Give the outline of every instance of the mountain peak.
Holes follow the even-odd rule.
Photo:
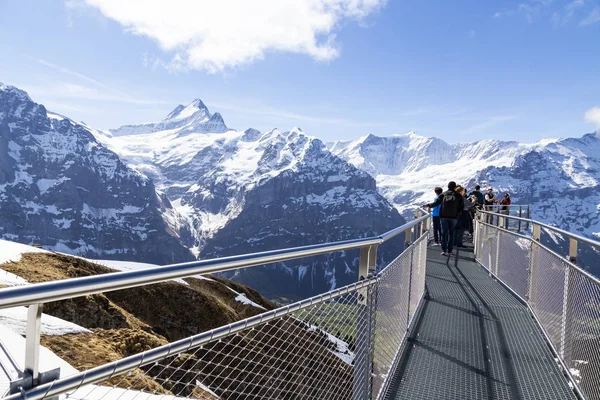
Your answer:
[[[169,113],[165,119],[171,119],[178,115],[178,114],[186,107],[181,104],[179,104],[174,110]]]
[[[1,82],[0,83],[0,92],[5,92],[9,94],[15,95],[23,100],[25,100],[32,101],[28,94],[23,90],[17,88],[17,87],[5,84]]]
[[[208,119],[212,117],[208,109],[201,99],[197,98],[187,105],[188,106],[178,105],[165,119],[165,121],[180,120],[187,119],[193,116],[195,120],[199,120]]]

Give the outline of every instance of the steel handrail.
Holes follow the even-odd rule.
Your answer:
[[[34,284],[2,289],[0,289],[0,309],[5,308],[35,304],[40,304],[60,300],[158,283],[174,279],[190,277],[197,275],[220,272],[307,257],[381,244],[406,231],[430,217],[428,214],[378,236],[362,239],[358,239],[291,248],[198,261],[170,265],[134,271],[120,272]]]
[[[512,219],[531,223],[560,234],[600,249],[600,242],[578,235],[572,233],[556,227],[531,219],[520,217],[513,216],[506,214],[481,210],[477,211],[486,214],[495,215],[504,218],[508,219]]]

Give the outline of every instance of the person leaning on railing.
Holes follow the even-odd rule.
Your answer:
[[[439,195],[435,202],[424,205],[424,207],[432,208],[441,205],[440,212],[442,240],[441,244],[442,250],[442,255],[453,254],[454,231],[457,223],[457,219],[463,211],[464,205],[464,200],[463,196],[455,192],[456,186],[456,182],[452,181],[448,183],[448,190]]]
[[[487,211],[494,212],[493,207],[496,203],[497,201],[495,196],[493,192],[493,188],[492,187],[488,187],[487,192],[484,197],[484,209]],[[486,217],[486,222],[490,224],[493,224],[493,215],[489,213]]]
[[[432,216],[432,220],[434,235],[434,244],[439,246],[441,237],[441,227],[440,212],[441,204],[431,209]],[[435,187],[434,191],[436,195],[434,202],[436,201],[438,197],[442,194],[443,190],[441,187]]]
[[[505,193],[504,197],[499,201],[500,214],[509,215],[510,211],[509,211],[511,203],[510,193]],[[508,229],[508,225],[509,219],[505,217],[504,225],[504,229]]]

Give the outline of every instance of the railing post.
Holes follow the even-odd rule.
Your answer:
[[[574,287],[575,283],[574,276],[572,269],[567,263],[564,263],[565,269],[565,275],[563,297],[563,302],[561,326],[560,356],[567,367],[571,367],[572,363],[571,356],[571,348],[570,344],[572,341],[572,321],[573,317],[572,312],[572,307],[574,292]]]
[[[519,218],[521,218],[522,218],[522,205],[520,205],[519,208]],[[518,232],[521,232],[521,220],[519,219],[518,222]]]
[[[569,259],[572,263],[576,264],[577,260],[577,256],[578,242],[575,238],[570,238],[569,249]]]
[[[525,230],[528,231],[529,229],[529,221],[531,218],[530,211],[530,207],[531,206],[527,205],[526,214],[527,212],[527,217],[525,217],[529,220],[526,222],[526,226]],[[539,242],[539,239],[538,240]]]
[[[376,299],[376,285],[370,285],[358,291],[357,308],[358,306],[356,325],[355,351],[356,355],[354,368],[353,389],[353,400],[368,400],[371,396],[371,380],[373,356],[373,338],[375,318],[373,310]],[[361,247],[360,251],[359,260],[359,281],[368,279],[370,272],[376,272],[377,245]]]
[[[530,264],[528,288],[528,302],[533,296],[533,289],[536,278],[537,267],[539,255],[539,248],[536,244],[540,242],[541,233],[541,229],[540,225],[534,223],[532,227],[533,228],[532,237],[531,253],[530,258]]]
[[[474,249],[474,255],[476,259],[477,259],[479,251],[478,250],[478,234],[479,222],[477,218],[475,218],[474,221],[473,239]]]
[[[22,390],[27,390],[54,380],[58,379],[60,375],[60,368],[56,368],[52,370],[41,372],[39,367],[40,363],[40,346],[41,324],[41,319],[43,308],[43,304],[33,304],[28,306],[27,317],[24,369],[23,373],[19,373],[19,379],[10,382],[9,394],[15,394]],[[57,396],[53,397],[48,397],[47,400],[58,400]]]
[[[412,241],[412,235],[413,227],[409,228],[405,231],[405,249],[406,249],[411,245]]]
[[[495,271],[495,275],[499,277],[499,266],[501,258],[500,253],[501,255],[501,233],[500,229],[497,229],[497,237],[496,250]]]
[[[565,263],[563,263],[564,269],[563,301],[561,319],[561,332],[560,351],[560,355],[564,362],[565,360],[565,350],[567,339],[567,323],[568,309],[570,293],[569,287],[570,277],[570,267]]]
[[[41,323],[41,318],[43,306],[42,304],[35,304],[28,307],[27,317],[26,338],[25,363],[24,366],[25,372],[30,373],[34,386],[37,382],[39,377],[39,357],[40,345]]]
[[[409,326],[410,320],[410,313],[411,309],[410,304],[410,298],[412,282],[412,276],[414,260],[414,250],[416,247],[411,248],[410,258],[409,275],[409,279],[407,293],[408,298],[407,303],[408,304],[407,311],[407,316],[406,323],[407,331]]]

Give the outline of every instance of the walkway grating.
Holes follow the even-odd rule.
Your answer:
[[[426,281],[427,295],[420,318],[408,343],[406,352],[395,373],[386,397],[387,400],[398,399],[524,399],[564,400],[576,398],[545,340],[542,333],[525,306],[475,262],[472,249],[461,249],[456,256],[449,257],[441,256],[439,248],[429,248]]]

